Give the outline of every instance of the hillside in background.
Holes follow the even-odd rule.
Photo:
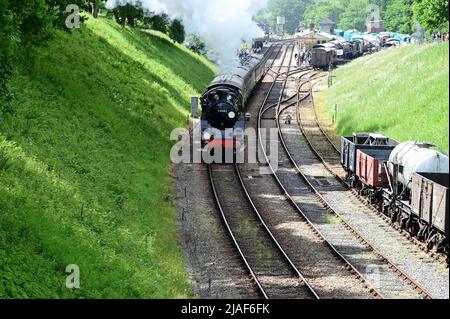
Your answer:
[[[169,174],[170,133],[173,128],[185,126],[191,96],[200,94],[214,76],[214,67],[205,60],[158,33],[144,33],[134,29],[122,28],[112,20],[90,18],[82,28],[71,33],[57,32],[53,39],[29,54],[32,58],[20,64],[8,86],[15,97],[13,111],[0,117],[0,298],[35,297],[40,298],[73,297],[169,298],[192,296],[177,240],[176,221]],[[66,267],[69,263],[79,265],[81,273],[81,290],[72,291],[65,287]]]
[[[339,135],[350,135],[354,132],[378,132],[402,141],[410,139],[435,143],[448,155],[449,145],[449,47],[447,43],[422,46],[404,46],[397,49],[384,51],[373,55],[366,56],[336,70],[333,86],[319,94],[317,98],[319,108],[325,104],[330,118],[333,114],[334,104],[338,104],[338,112],[336,128]]]

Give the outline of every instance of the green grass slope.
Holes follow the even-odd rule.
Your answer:
[[[394,50],[385,51],[359,59],[348,65],[340,68],[334,73],[335,77],[333,87],[325,92],[329,114],[334,108],[334,104],[338,103],[338,110],[337,133],[343,135],[352,134],[352,132],[380,132],[402,141],[411,139],[435,143],[447,153],[449,149],[449,47],[447,43],[422,46],[404,46]]]
[[[170,133],[174,127],[184,127],[191,96],[199,94],[214,76],[214,67],[205,60],[174,44],[164,36],[121,27],[111,20],[90,18],[82,29],[69,34],[60,32],[48,43],[31,54],[34,58],[22,63],[10,83],[10,89],[15,94],[14,113],[0,117],[0,298],[116,298],[180,298],[192,296],[178,242],[169,171]],[[80,266],[81,290],[66,289],[66,267],[69,263]]]

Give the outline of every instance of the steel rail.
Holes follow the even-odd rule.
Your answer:
[[[316,299],[321,299],[305,278],[300,271],[294,264],[281,246],[263,220],[261,215],[255,205],[245,185],[237,163],[236,162],[234,169],[242,189],[248,201],[263,227],[273,243],[274,243],[278,250],[285,259],[285,260],[295,274],[305,285],[311,295]],[[261,294],[265,299],[269,299],[268,294],[259,280],[255,272],[249,263],[231,227],[225,212],[220,201],[213,175],[212,165],[208,165],[208,173],[211,187],[215,200],[217,206],[221,214],[222,219],[231,238],[239,254],[258,289]],[[277,81],[275,77],[273,81]],[[282,64],[284,63],[285,55]]]
[[[211,189],[214,196],[215,202],[220,213],[223,221],[228,232],[237,250],[249,273],[256,285],[259,291],[265,300],[269,298],[265,290],[262,286],[258,278],[250,265],[241,248],[232,229],[231,228],[227,218],[220,201],[217,191],[213,176],[212,170],[212,166],[208,164],[208,172]]]
[[[263,151],[264,156],[275,179],[280,188],[284,195],[289,201],[294,208],[307,223],[312,230],[320,239],[331,251],[331,252],[345,263],[348,270],[353,273],[364,282],[367,286],[370,292],[374,294],[375,297],[384,298],[381,292],[380,292],[370,284],[360,272],[351,263],[346,257],[342,255],[336,247],[328,241],[325,237],[319,230],[311,221],[303,211],[298,205],[293,198],[289,193],[280,179],[272,165],[270,161],[265,148],[262,142],[261,127],[262,122],[262,118],[264,114],[269,108],[265,109],[261,108],[259,113],[258,120],[258,125],[259,137],[260,145]],[[281,134],[281,131],[279,127],[279,118],[277,115],[277,123],[279,134]],[[291,106],[293,105],[289,105],[285,108]],[[298,103],[296,102],[294,105]],[[288,156],[290,155],[288,152]]]
[[[235,163],[234,167],[238,177],[241,187],[245,194],[255,214],[256,215],[269,236],[299,278],[303,282],[315,299],[321,299],[317,293],[312,286],[292,261],[286,252],[282,247],[265,222],[261,214],[254,203],[252,198],[246,186],[242,176],[241,172],[237,163]],[[289,74],[289,70],[285,73],[281,73],[281,66],[278,71],[278,76],[273,78],[274,80],[266,96],[262,105],[266,104],[268,98],[272,92],[275,84],[277,80],[280,76],[285,74]],[[281,89],[279,100],[277,104],[281,103],[286,84],[288,77],[286,77],[282,91]],[[287,102],[295,98],[297,95],[293,95],[293,96],[286,99],[283,101]],[[282,66],[284,64],[288,50],[286,50],[281,65]],[[293,50],[292,52],[290,58],[292,59]],[[297,71],[301,72],[300,70]]]
[[[390,218],[381,212],[379,208],[369,202],[366,198],[359,194],[357,190],[353,188],[329,166],[325,159],[319,153],[309,140],[309,139],[305,134],[305,136],[311,149],[315,155],[335,178],[339,182],[346,188],[351,191],[356,198],[379,217],[387,224],[397,231],[420,249],[426,253],[431,257],[443,263],[449,264],[449,256],[442,253],[434,252],[428,248],[427,244],[414,237],[408,232],[402,228],[398,222],[394,223]],[[312,105],[315,121],[317,126],[329,145],[333,148],[339,159],[341,155],[341,152],[331,139],[324,129],[322,127],[318,118],[317,111],[314,100],[314,95],[311,94]],[[299,124],[303,127],[303,124]]]
[[[265,299],[269,299],[268,294],[262,286],[252,267],[251,267],[240,246],[233,231],[232,230],[229,223],[224,210],[221,204],[213,176],[212,168],[211,164],[206,167],[208,167],[208,173],[209,181],[212,193],[215,200],[216,205],[219,211],[226,229],[233,243],[251,278],[254,282],[259,293]],[[269,68],[266,72],[265,75],[269,72],[275,62],[276,58],[281,51],[284,45],[277,45],[279,48],[272,60],[271,66]],[[275,54],[275,49],[269,53],[271,57]]]
[[[307,184],[319,200],[329,211],[333,215],[338,217],[340,221],[344,226],[346,228],[358,238],[358,240],[368,248],[392,269],[411,286],[425,299],[432,299],[431,294],[417,283],[398,267],[395,263],[385,256],[379,251],[365,238],[348,223],[344,219],[332,206],[315,187],[303,172],[297,163],[293,158],[288,149],[286,149],[292,162],[296,169],[299,175]],[[301,131],[313,153],[317,156],[320,161],[321,158],[317,152],[306,135],[303,125],[301,124],[299,108],[301,103],[307,98],[312,95],[312,88],[310,88],[308,95],[298,100],[297,111],[298,123],[300,127]],[[310,82],[306,82],[302,85],[311,84]],[[332,172],[333,176],[337,178],[336,174]],[[301,91],[301,85],[298,90]],[[326,169],[330,171],[330,167]]]
[[[265,222],[261,214],[254,203],[244,181],[240,170],[238,164],[234,164],[234,168],[239,180],[241,187],[247,198],[249,203],[252,207],[255,214],[258,218],[261,224],[273,242],[297,276],[305,285],[309,291],[315,299],[321,299],[317,293],[312,286],[297,267],[295,265],[292,261],[288,255],[271,231]]]

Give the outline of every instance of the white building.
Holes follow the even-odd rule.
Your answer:
[[[295,34],[295,38],[296,38],[299,44],[300,49],[303,50],[301,49],[311,50],[314,45],[319,44],[325,43],[333,40],[337,37],[329,33],[319,31],[315,29],[313,24],[312,23],[309,30],[305,30],[301,32]]]

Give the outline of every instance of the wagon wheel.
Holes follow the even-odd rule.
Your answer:
[[[410,233],[412,237],[416,237],[417,233],[418,233],[420,228],[419,227],[418,223],[416,222],[412,222],[412,225],[410,227]]]

